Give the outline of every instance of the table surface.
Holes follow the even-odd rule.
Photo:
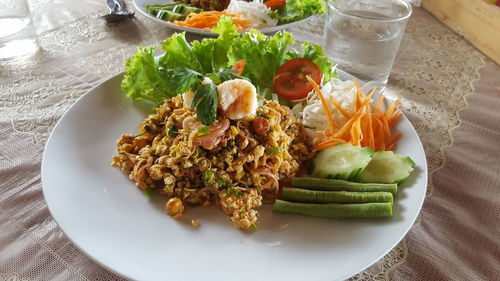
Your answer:
[[[428,193],[420,215],[407,236],[389,253],[374,265],[351,278],[351,280],[494,280],[500,276],[500,112],[500,67],[460,37],[423,10],[415,8],[406,30],[386,91],[387,97],[402,100],[401,108],[415,127],[425,148],[429,169]],[[73,103],[95,85],[122,71],[125,59],[131,55],[139,45],[155,45],[173,32],[139,15],[124,23],[108,24],[103,17],[108,11],[102,0],[65,1],[31,0],[30,4],[41,47],[36,55],[16,63],[0,63],[0,281],[35,280],[115,280],[122,279],[89,259],[66,238],[51,216],[43,197],[40,176],[40,165],[45,144],[56,122]],[[320,43],[323,29],[322,17],[316,17],[305,25],[291,29],[299,43],[305,40]]]

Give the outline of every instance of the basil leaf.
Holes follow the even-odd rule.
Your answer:
[[[201,85],[196,91],[192,103],[194,109],[195,107],[198,118],[201,122],[203,124],[207,126],[213,123],[216,119],[217,115],[218,95],[216,87],[213,83],[210,83],[205,85]]]
[[[191,69],[184,67],[177,67],[169,71],[168,82],[170,87],[175,89],[178,94],[184,93],[189,90],[195,91],[200,84],[203,78],[203,75]]]
[[[238,70],[226,69],[228,70],[223,70],[216,73],[215,74],[219,79],[220,83],[230,80],[235,79],[241,79],[249,81],[249,79],[235,73]]]

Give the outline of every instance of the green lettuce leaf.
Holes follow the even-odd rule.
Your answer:
[[[286,55],[286,61],[295,58],[305,58],[309,59],[315,63],[320,69],[323,75],[323,79],[325,82],[330,80],[332,76],[332,64],[329,60],[325,55],[322,46],[317,44],[314,45],[307,42],[302,43],[302,53],[292,50],[288,51]]]
[[[223,16],[219,21],[217,26],[212,29],[212,32],[220,34],[216,40],[215,39],[213,54],[213,72],[217,72],[226,69],[228,66],[228,58],[227,53],[229,49],[234,38],[238,37],[240,35],[237,31],[236,26],[232,24],[232,19],[228,17]]]
[[[185,37],[185,33],[175,33],[164,41],[160,43],[165,53],[159,60],[159,65],[165,68],[185,67],[193,70],[197,72],[203,72],[203,68],[197,56],[193,51],[192,46],[187,42]]]
[[[257,30],[254,29],[232,40],[232,44],[227,55],[229,59],[229,64],[233,65],[240,60],[245,60],[246,64],[243,74],[246,77],[257,87],[259,93],[266,98],[270,99],[273,92],[272,88],[274,76],[280,65],[286,61],[285,54],[289,45],[295,42],[291,33],[285,32],[278,32],[273,36],[266,36],[262,34]]]
[[[200,63],[203,70],[201,73],[205,74],[206,73],[210,73],[214,71],[213,68],[214,53],[215,39],[206,38],[201,41],[194,41],[190,44],[192,44],[192,49],[197,58]]]
[[[325,0],[287,0],[287,1],[284,7],[278,10],[271,11],[267,14],[273,18],[278,19],[278,25],[286,24],[292,22],[300,20],[316,14],[325,14]]]
[[[162,72],[159,69],[155,56],[156,47],[140,47],[136,53],[125,62],[126,73],[121,83],[122,88],[126,92],[128,97],[133,100],[150,100],[157,104],[161,104],[165,98],[174,97],[177,93],[168,84],[166,78]]]

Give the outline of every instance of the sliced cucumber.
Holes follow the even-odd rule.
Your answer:
[[[156,16],[158,18],[167,21],[183,20],[184,19],[184,15],[167,10],[159,10]]]
[[[355,177],[364,170],[372,158],[373,152],[369,147],[362,148],[359,146],[354,146],[350,144],[340,144],[319,152],[312,162],[310,172],[313,177],[348,180]]]
[[[413,170],[415,163],[410,157],[404,157],[400,154],[396,154],[391,151],[379,151],[374,154],[372,159],[364,171],[358,175],[357,180],[361,182],[380,183],[400,183],[408,177]]]
[[[190,14],[191,13],[200,13],[204,10],[199,8],[188,6],[186,6],[186,8],[184,12],[184,16],[185,14],[186,16]]]

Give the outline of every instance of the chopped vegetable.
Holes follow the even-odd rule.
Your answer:
[[[276,75],[273,80],[273,85],[277,94],[282,97],[289,100],[296,100],[305,98],[307,95],[313,88],[308,82],[306,78],[307,75],[311,76],[316,83],[320,83],[322,75],[318,66],[310,60],[305,58],[295,58],[288,61],[279,67]]]
[[[384,217],[392,216],[392,203],[373,203],[351,204],[340,204],[334,203],[322,204],[300,203],[288,202],[280,200],[276,200],[273,206],[273,211],[283,213],[329,218],[361,218]]]
[[[213,179],[215,174],[216,173],[212,170],[205,170],[203,173],[203,178],[205,181],[209,181]]]
[[[229,195],[233,195],[239,198],[243,196],[243,192],[240,190],[233,188],[231,188],[226,191],[226,193]]]
[[[362,148],[359,146],[354,146],[350,144],[340,144],[319,152],[313,160],[310,167],[311,174],[315,177],[347,180],[352,179],[365,169],[372,158],[373,152],[370,148],[366,147]]]
[[[275,146],[270,147],[267,151],[268,156],[269,155],[273,155],[279,152],[279,148]]]
[[[208,134],[209,132],[209,128],[208,126],[204,126],[199,128],[198,128],[197,132],[198,136],[202,136]]]
[[[143,192],[144,196],[148,198],[150,198],[156,194],[156,190],[154,189],[153,189],[147,188],[149,189],[144,189]]]
[[[393,202],[393,197],[391,193],[387,192],[360,192],[338,191],[319,191],[296,188],[283,188],[283,200],[292,202],[309,203],[358,203]]]
[[[394,197],[397,193],[397,184],[364,183],[359,183],[335,179],[330,179],[307,177],[293,177],[291,183],[293,187],[297,187],[314,190],[327,191],[341,191],[364,192],[389,192],[393,194]]]
[[[365,147],[370,147],[373,151],[384,150],[392,150],[396,147],[396,142],[401,135],[400,133],[392,135],[391,131],[397,119],[402,113],[396,108],[400,101],[393,103],[384,113],[380,108],[384,98],[380,94],[378,105],[376,105],[371,101],[376,89],[373,89],[367,96],[355,81],[357,89],[356,95],[356,110],[355,114],[351,115],[342,109],[332,96],[330,96],[330,101],[334,106],[347,120],[345,124],[340,128],[335,124],[329,106],[317,84],[312,78],[308,77],[309,82],[314,88],[319,97],[325,114],[329,124],[329,129],[322,132],[317,132],[317,136],[324,137],[314,144],[314,150],[323,150],[341,143],[348,143]]]
[[[232,22],[237,28],[240,32],[250,27],[252,21],[239,15],[235,14],[230,14],[225,10],[223,11],[204,11],[196,14],[194,13],[188,15],[184,20],[180,21],[173,21],[173,24],[189,27],[204,29],[211,29],[216,26],[219,20],[224,16],[231,18]]]
[[[372,159],[364,171],[358,175],[357,179],[362,182],[387,183],[400,183],[408,177],[414,169],[415,163],[410,157],[404,157],[400,154],[396,154],[391,151],[379,151],[374,154]]]

